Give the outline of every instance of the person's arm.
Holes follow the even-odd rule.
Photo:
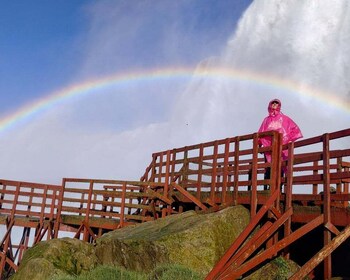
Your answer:
[[[271,141],[270,137],[266,136],[264,137],[259,137],[258,142],[259,146],[262,147],[260,146],[266,147],[271,145]],[[263,121],[258,131],[258,133],[265,132],[269,129],[268,128],[269,120],[267,116]]]
[[[289,124],[289,129],[288,134],[289,142],[293,142],[303,137],[302,133],[299,127],[292,119],[288,118]]]

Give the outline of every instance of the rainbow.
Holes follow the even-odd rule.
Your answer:
[[[333,106],[350,114],[350,103],[347,101],[338,97],[333,93],[323,91],[319,89],[303,86],[301,90],[300,85],[296,81],[282,79],[276,76],[248,71],[229,68],[205,68],[194,71],[192,68],[169,68],[165,69],[155,69],[151,70],[127,73],[120,73],[98,79],[85,81],[81,83],[72,85],[46,95],[42,98],[26,105],[11,113],[4,117],[0,121],[0,133],[18,123],[27,119],[58,104],[76,96],[82,96],[95,93],[102,93],[104,89],[125,85],[137,82],[150,81],[156,81],[169,79],[184,78],[188,79],[192,77],[203,78],[226,78],[231,80],[244,81],[258,85],[269,86],[273,88],[286,90],[294,94],[305,96],[316,99],[328,105],[326,106]]]

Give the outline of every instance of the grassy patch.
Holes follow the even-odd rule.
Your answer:
[[[77,276],[68,275],[64,276],[57,276],[51,280],[106,280],[104,279],[113,280],[171,280],[175,279],[180,280],[199,280],[204,279],[204,277],[186,267],[179,265],[170,264],[160,266],[153,270],[150,274],[146,274],[132,271],[128,271],[124,269],[118,267],[108,266],[99,266],[92,270],[81,274]]]
[[[175,279],[180,280],[200,280],[205,278],[201,276],[196,272],[192,271],[192,270],[181,265],[171,264],[167,264],[169,265],[163,265],[158,267],[149,275],[149,279],[162,280],[171,280]]]

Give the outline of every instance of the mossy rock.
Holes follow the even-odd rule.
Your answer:
[[[77,239],[67,238],[59,238],[41,242],[26,251],[18,270],[11,279],[13,280],[22,279],[50,279],[55,276],[68,274],[73,275],[77,275],[84,271],[90,270],[97,265],[97,259],[95,254],[93,245]]]
[[[102,264],[121,266],[131,270],[149,272],[161,264],[177,264],[185,266],[203,275],[207,274],[241,232],[249,224],[249,211],[242,206],[235,206],[226,208],[218,212],[207,214],[199,214],[193,211],[189,211],[181,214],[171,216],[153,221],[107,233],[97,240],[96,245],[96,254]]]

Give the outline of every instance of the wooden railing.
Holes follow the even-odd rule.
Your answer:
[[[280,151],[281,147],[280,142],[280,135],[276,132],[267,132],[259,134],[256,133],[248,135],[229,138],[165,151],[152,154],[153,159],[145,173],[141,178],[141,181],[146,181],[165,183],[165,195],[167,195],[167,189],[172,184],[176,184],[191,194],[203,203],[207,204],[212,207],[219,205],[238,205],[238,193],[241,191],[249,191],[251,199],[251,212],[253,216],[256,213],[258,201],[257,196],[257,191],[263,190],[268,185],[270,190],[275,190],[280,184]],[[259,147],[258,142],[259,137],[271,137],[272,141],[272,147]],[[263,152],[269,152],[272,156],[272,162],[265,162]],[[270,178],[264,179],[264,173],[266,168],[272,169]]]
[[[56,206],[59,200],[59,193],[62,186],[26,182],[22,182],[7,180],[0,180],[0,222],[4,230],[1,235],[0,252],[0,267],[2,271],[6,265],[11,268],[9,270],[17,270],[18,261],[21,260],[23,253],[27,248],[43,239],[46,234],[48,239],[53,238],[53,223],[57,216],[57,210]],[[20,239],[19,243],[14,245],[12,236],[17,234]],[[15,231],[19,226],[24,231]]]
[[[203,210],[215,210],[232,205],[244,204],[249,207],[252,221],[243,234],[228,252],[225,259],[208,279],[215,279],[221,275],[236,275],[272,256],[317,226],[323,225],[329,233],[339,234],[338,225],[344,226],[350,223],[350,218],[344,211],[336,212],[334,208],[345,209],[349,203],[350,159],[350,148],[339,150],[335,143],[340,140],[350,143],[350,129],[298,141],[282,147],[280,135],[276,132],[257,133],[218,140],[154,153],[151,161],[140,181],[64,178],[61,186],[4,180],[0,180],[0,226],[6,229],[0,245],[0,267],[2,271],[16,271],[24,250],[42,240],[60,237],[69,233],[74,237],[92,242],[106,231],[117,229],[128,225],[148,221],[190,209]],[[266,251],[255,261],[246,263],[246,256],[254,254],[246,239],[258,226],[263,225],[267,218],[270,224],[265,225],[252,240],[266,247]],[[258,145],[260,137],[272,137],[272,146],[263,148]],[[319,209],[306,217],[298,210],[312,205]],[[299,222],[306,225],[295,233],[291,231],[291,222]],[[21,230],[22,238],[17,246],[14,241],[15,227]],[[281,149],[289,149],[289,160],[281,161]],[[268,151],[272,156],[271,162],[265,162],[264,155]],[[276,232],[283,226],[283,238],[277,237]],[[329,234],[325,232],[325,247],[330,244]],[[235,267],[230,266],[232,260],[236,260],[241,264]],[[269,177],[264,176],[267,167],[272,171]],[[281,178],[281,170],[285,170],[285,176]]]
[[[160,201],[164,204],[171,204],[170,200],[157,191],[159,189],[164,189],[164,184],[160,183],[110,180],[92,179],[64,178],[62,185],[62,190],[59,201],[58,210],[58,218],[55,225],[55,237],[57,237],[61,227],[64,226],[68,231],[67,226],[69,226],[77,238],[82,234],[84,240],[91,241],[100,236],[106,230],[113,230],[131,224],[157,219],[161,212],[159,201],[155,206],[154,200]]]

